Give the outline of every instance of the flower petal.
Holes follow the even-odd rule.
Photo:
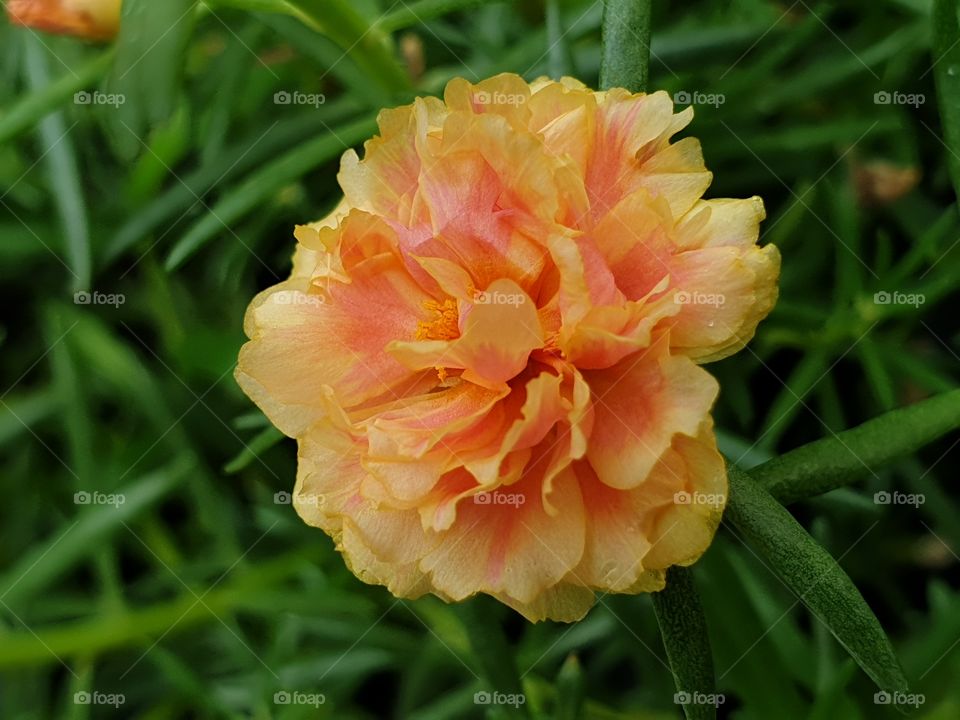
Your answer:
[[[297,279],[273,287],[252,302],[244,324],[250,341],[242,348],[236,374],[237,381],[264,409],[278,428],[294,437],[323,414],[318,405],[322,386],[332,386],[343,406],[355,405],[384,395],[401,396],[420,379],[383,350],[394,338],[413,335],[419,321],[430,318],[422,303],[427,298],[393,255],[380,255],[358,264],[349,284],[331,283],[329,297]]]
[[[550,516],[542,505],[539,476],[529,476],[503,490],[476,496],[489,501],[460,503],[455,524],[444,535],[443,544],[429,552],[421,563],[421,568],[430,572],[435,587],[458,601],[478,592],[506,595],[523,604],[533,602],[543,591],[559,583],[579,561],[583,551],[584,535],[583,505],[577,480],[570,474],[555,481],[553,501],[562,510],[557,517]]]
[[[637,357],[629,357],[610,369],[586,372],[585,376],[593,391],[595,420],[586,456],[601,482],[618,489],[628,489],[644,483],[677,434],[694,435],[709,412],[718,391],[718,384],[713,377],[686,357],[669,355],[666,336],[660,336],[650,348]]]

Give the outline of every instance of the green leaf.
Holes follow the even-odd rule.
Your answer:
[[[685,716],[689,720],[709,720],[716,717],[716,705],[699,701],[702,697],[716,694],[712,655],[705,617],[698,592],[693,582],[691,569],[677,566],[669,569],[664,590],[651,594],[657,619]],[[690,696],[691,702],[682,702],[684,696]]]
[[[556,720],[580,720],[582,716],[585,693],[585,680],[582,667],[576,655],[570,654],[562,665],[557,677],[556,684],[557,692],[555,716]]]
[[[806,606],[830,631],[873,681],[883,690],[906,692],[908,683],[890,642],[877,619],[853,582],[829,553],[810,536],[785,508],[781,505],[759,484],[734,466],[728,466],[730,493],[725,516],[736,528],[741,538],[748,543],[769,568],[778,575]]]
[[[935,0],[932,13],[933,31],[933,65],[940,114],[943,131],[949,153],[947,159],[955,193],[960,202],[960,27],[958,27],[958,6],[956,0]]]
[[[225,474],[235,474],[246,467],[266,451],[281,441],[285,436],[278,430],[272,427],[267,427],[255,436],[243,449],[238,455],[225,465],[224,470]]]
[[[104,116],[113,146],[124,159],[131,160],[142,151],[149,129],[166,122],[176,108],[184,53],[195,23],[195,0],[168,0],[162,3],[151,0],[125,0],[122,6],[122,17],[115,62],[105,84],[108,93],[122,98],[120,104],[104,106]]]
[[[647,88],[650,50],[651,20],[651,0],[605,0],[602,27],[602,58],[600,72],[600,85],[602,89],[621,87],[633,92],[645,92]]]
[[[7,142],[32,127],[54,110],[72,101],[76,93],[91,86],[105,73],[113,58],[115,52],[111,49],[98,55],[87,63],[51,82],[44,84],[22,98],[7,111],[0,115],[0,144]]]
[[[764,422],[760,438],[757,443],[760,448],[767,450],[775,448],[782,435],[788,430],[794,418],[807,404],[805,398],[811,389],[829,370],[829,349],[822,347],[814,347],[801,360],[792,371],[770,407]]]
[[[0,579],[0,587],[6,588],[3,597],[5,604],[14,605],[31,597],[49,583],[59,578],[82,557],[88,554],[100,541],[159,500],[186,476],[192,465],[180,458],[168,467],[145,476],[130,485],[113,492],[123,497],[123,502],[115,504],[77,505],[78,517],[48,542],[38,544]]]
[[[22,432],[31,429],[36,425],[54,414],[59,406],[60,396],[51,385],[20,396],[12,396],[0,395],[0,445],[18,437]]]
[[[41,158],[46,167],[49,180],[50,192],[58,214],[66,247],[67,263],[73,276],[71,286],[73,291],[90,290],[92,267],[88,218],[74,145],[70,134],[74,126],[68,126],[62,112],[55,112],[39,122],[39,134],[41,142]],[[28,36],[25,40],[27,78],[31,87],[37,91],[46,86],[49,82],[46,50],[35,36]]]
[[[56,663],[58,659],[89,656],[126,646],[150,646],[152,639],[183,632],[202,622],[217,623],[219,617],[250,605],[263,590],[303,571],[311,559],[304,551],[297,551],[263,563],[244,571],[201,594],[188,590],[173,599],[126,611],[59,623],[6,634],[0,648],[0,668],[7,668]],[[313,605],[327,613],[341,612],[345,603],[341,595],[322,595],[311,600]],[[87,553],[91,545],[74,546],[71,551]],[[31,577],[48,564],[46,560],[31,572]],[[275,601],[270,610],[275,614],[277,606]],[[342,653],[336,653],[332,660],[342,657]],[[88,544],[93,538],[83,538]]]
[[[106,260],[111,262],[137,242],[162,225],[171,226],[188,213],[191,207],[200,203],[200,199],[214,187],[274,158],[281,150],[298,145],[312,136],[326,131],[325,124],[345,120],[359,110],[359,105],[349,97],[326,104],[319,112],[272,123],[265,129],[259,128],[225,150],[215,159],[173,182],[168,190],[132,215],[115,233],[107,245],[105,252]]]
[[[954,390],[878,416],[852,429],[808,444],[777,457],[750,470],[750,476],[780,501],[787,504],[847,485],[873,472],[875,468],[914,451],[960,426],[960,390]]]
[[[384,32],[391,32],[425,22],[431,19],[445,15],[455,11],[467,9],[488,3],[491,0],[417,0],[400,3],[396,9],[392,9],[385,14],[375,23]],[[506,3],[514,0],[501,0]]]
[[[328,161],[351,145],[357,143],[373,134],[377,126],[371,118],[364,118],[301,145],[252,176],[240,188],[231,189],[201,220],[196,223],[172,249],[166,259],[165,266],[168,271],[176,269],[208,241],[266,200],[284,186],[321,164]]]
[[[548,60],[549,74],[553,79],[558,79],[564,76],[573,74],[573,57],[566,32],[563,27],[560,5],[560,0],[546,0],[546,23],[548,34]]]
[[[458,606],[457,613],[466,629],[473,657],[477,660],[482,676],[489,684],[485,691],[517,695],[523,692],[520,678],[514,654],[507,641],[501,625],[500,607],[494,605],[494,601],[490,597],[478,596]],[[502,705],[506,716],[523,718],[529,716],[524,705],[518,707]]]
[[[401,91],[410,87],[410,79],[392,53],[390,38],[376,23],[370,25],[348,0],[214,0],[216,5],[237,7],[245,9],[291,15],[336,42],[356,63],[371,81],[390,91]]]

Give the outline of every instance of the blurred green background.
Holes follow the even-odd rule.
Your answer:
[[[244,309],[253,295],[289,272],[293,224],[322,217],[339,199],[335,176],[340,153],[373,134],[376,110],[438,91],[451,76],[476,80],[506,70],[534,77],[570,73],[595,86],[600,60],[599,1],[364,0],[313,2],[314,23],[272,11],[273,0],[128,0],[119,40],[99,46],[0,24],[0,709],[0,718],[482,718],[510,712],[473,701],[491,682],[467,630],[484,616],[503,671],[522,683],[529,715],[545,718],[653,719],[681,717],[649,597],[607,597],[578,625],[529,624],[505,608],[478,599],[454,608],[432,598],[403,602],[352,577],[322,532],[303,526],[281,492],[292,490],[297,454],[241,393],[232,379]],[[778,245],[784,258],[780,302],[747,350],[711,368],[723,385],[716,413],[723,451],[742,467],[959,384],[960,225],[936,103],[928,0],[732,1],[655,4],[650,83],[697,107],[689,133],[700,138],[715,180],[708,197],[762,195],[769,211],[761,239]],[[791,508],[853,578],[893,639],[927,718],[960,718],[960,505],[955,434],[849,488]],[[874,702],[875,688],[820,623],[726,524],[694,572],[709,623],[724,718],[896,718],[896,711]],[[876,504],[873,495],[883,490],[924,495],[919,506]]]

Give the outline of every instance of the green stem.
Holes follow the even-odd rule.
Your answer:
[[[621,87],[635,93],[647,91],[651,27],[651,0],[605,0],[602,24],[602,56],[600,72],[600,89]]]
[[[477,659],[484,679],[490,685],[484,690],[491,693],[496,692],[508,695],[522,695],[522,686],[515,660],[515,653],[509,645],[503,632],[497,612],[500,608],[493,605],[493,601],[486,597],[477,597],[457,607],[458,613],[466,629],[473,656]],[[507,717],[529,718],[525,704],[515,705],[504,704],[500,706]]]
[[[875,468],[911,453],[960,426],[960,389],[950,391],[876,417],[856,427],[808,444],[777,457],[750,470],[749,475],[782,503],[787,504],[848,485],[873,472]]]
[[[651,594],[657,619],[682,707],[687,720],[713,720],[716,716],[716,704],[703,701],[716,693],[712,655],[704,612],[690,569],[676,566],[669,569],[664,590]]]

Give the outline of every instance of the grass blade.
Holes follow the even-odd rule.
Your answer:
[[[366,118],[352,123],[331,133],[323,135],[295,149],[251,177],[240,187],[230,191],[197,223],[186,234],[172,249],[166,259],[165,266],[168,271],[173,271],[222,230],[245,215],[285,185],[321,164],[328,161],[351,145],[357,143],[373,134],[377,127],[372,119]]]
[[[366,19],[346,0],[216,0],[216,6],[230,6],[248,10],[286,14],[297,18],[315,30],[336,42],[356,63],[371,80],[390,92],[401,91],[410,87],[410,79],[390,50],[390,37],[379,24],[368,25]]]
[[[91,86],[105,73],[113,58],[115,52],[111,49],[102,53],[73,72],[68,72],[56,80],[43,85],[21,99],[12,107],[0,116],[0,144],[7,142],[27,130],[56,109],[72,101],[74,94]]]
[[[462,620],[468,636],[471,650],[481,670],[481,674],[488,683],[487,691],[516,695],[522,694],[522,685],[514,656],[501,627],[501,621],[492,606],[492,599],[485,597],[478,597],[457,607],[457,613]],[[504,717],[529,718],[524,705],[515,706],[503,705]]]
[[[285,437],[280,431],[271,426],[264,429],[251,440],[236,457],[224,466],[224,472],[229,475],[239,472],[279,442]]]
[[[956,0],[935,0],[932,14],[933,36],[934,74],[943,133],[949,153],[947,160],[955,193],[960,202],[960,26],[958,26],[958,8]]]
[[[61,223],[68,261],[73,276],[72,291],[91,289],[92,265],[88,219],[74,146],[70,136],[73,126],[68,127],[62,113],[58,112],[44,118],[39,124],[39,132],[43,153],[42,159],[46,165],[52,195]],[[35,91],[44,88],[49,82],[46,52],[40,41],[33,36],[25,37],[26,71],[29,84]]]
[[[142,143],[150,129],[164,123],[174,113],[180,91],[180,77],[184,53],[195,23],[195,0],[169,0],[160,4],[149,0],[126,0],[123,4],[123,13],[115,63],[106,83],[109,93],[123,96],[123,103],[105,115],[112,144],[124,159],[130,160],[142,151]]]
[[[81,512],[78,519],[48,543],[39,543],[2,577],[0,585],[4,590],[2,597],[4,604],[14,605],[33,596],[50,582],[57,579],[101,540],[159,500],[186,476],[192,466],[181,459],[166,468],[145,476],[126,488],[116,491],[124,496],[124,502],[115,506],[103,504],[90,506]]]

